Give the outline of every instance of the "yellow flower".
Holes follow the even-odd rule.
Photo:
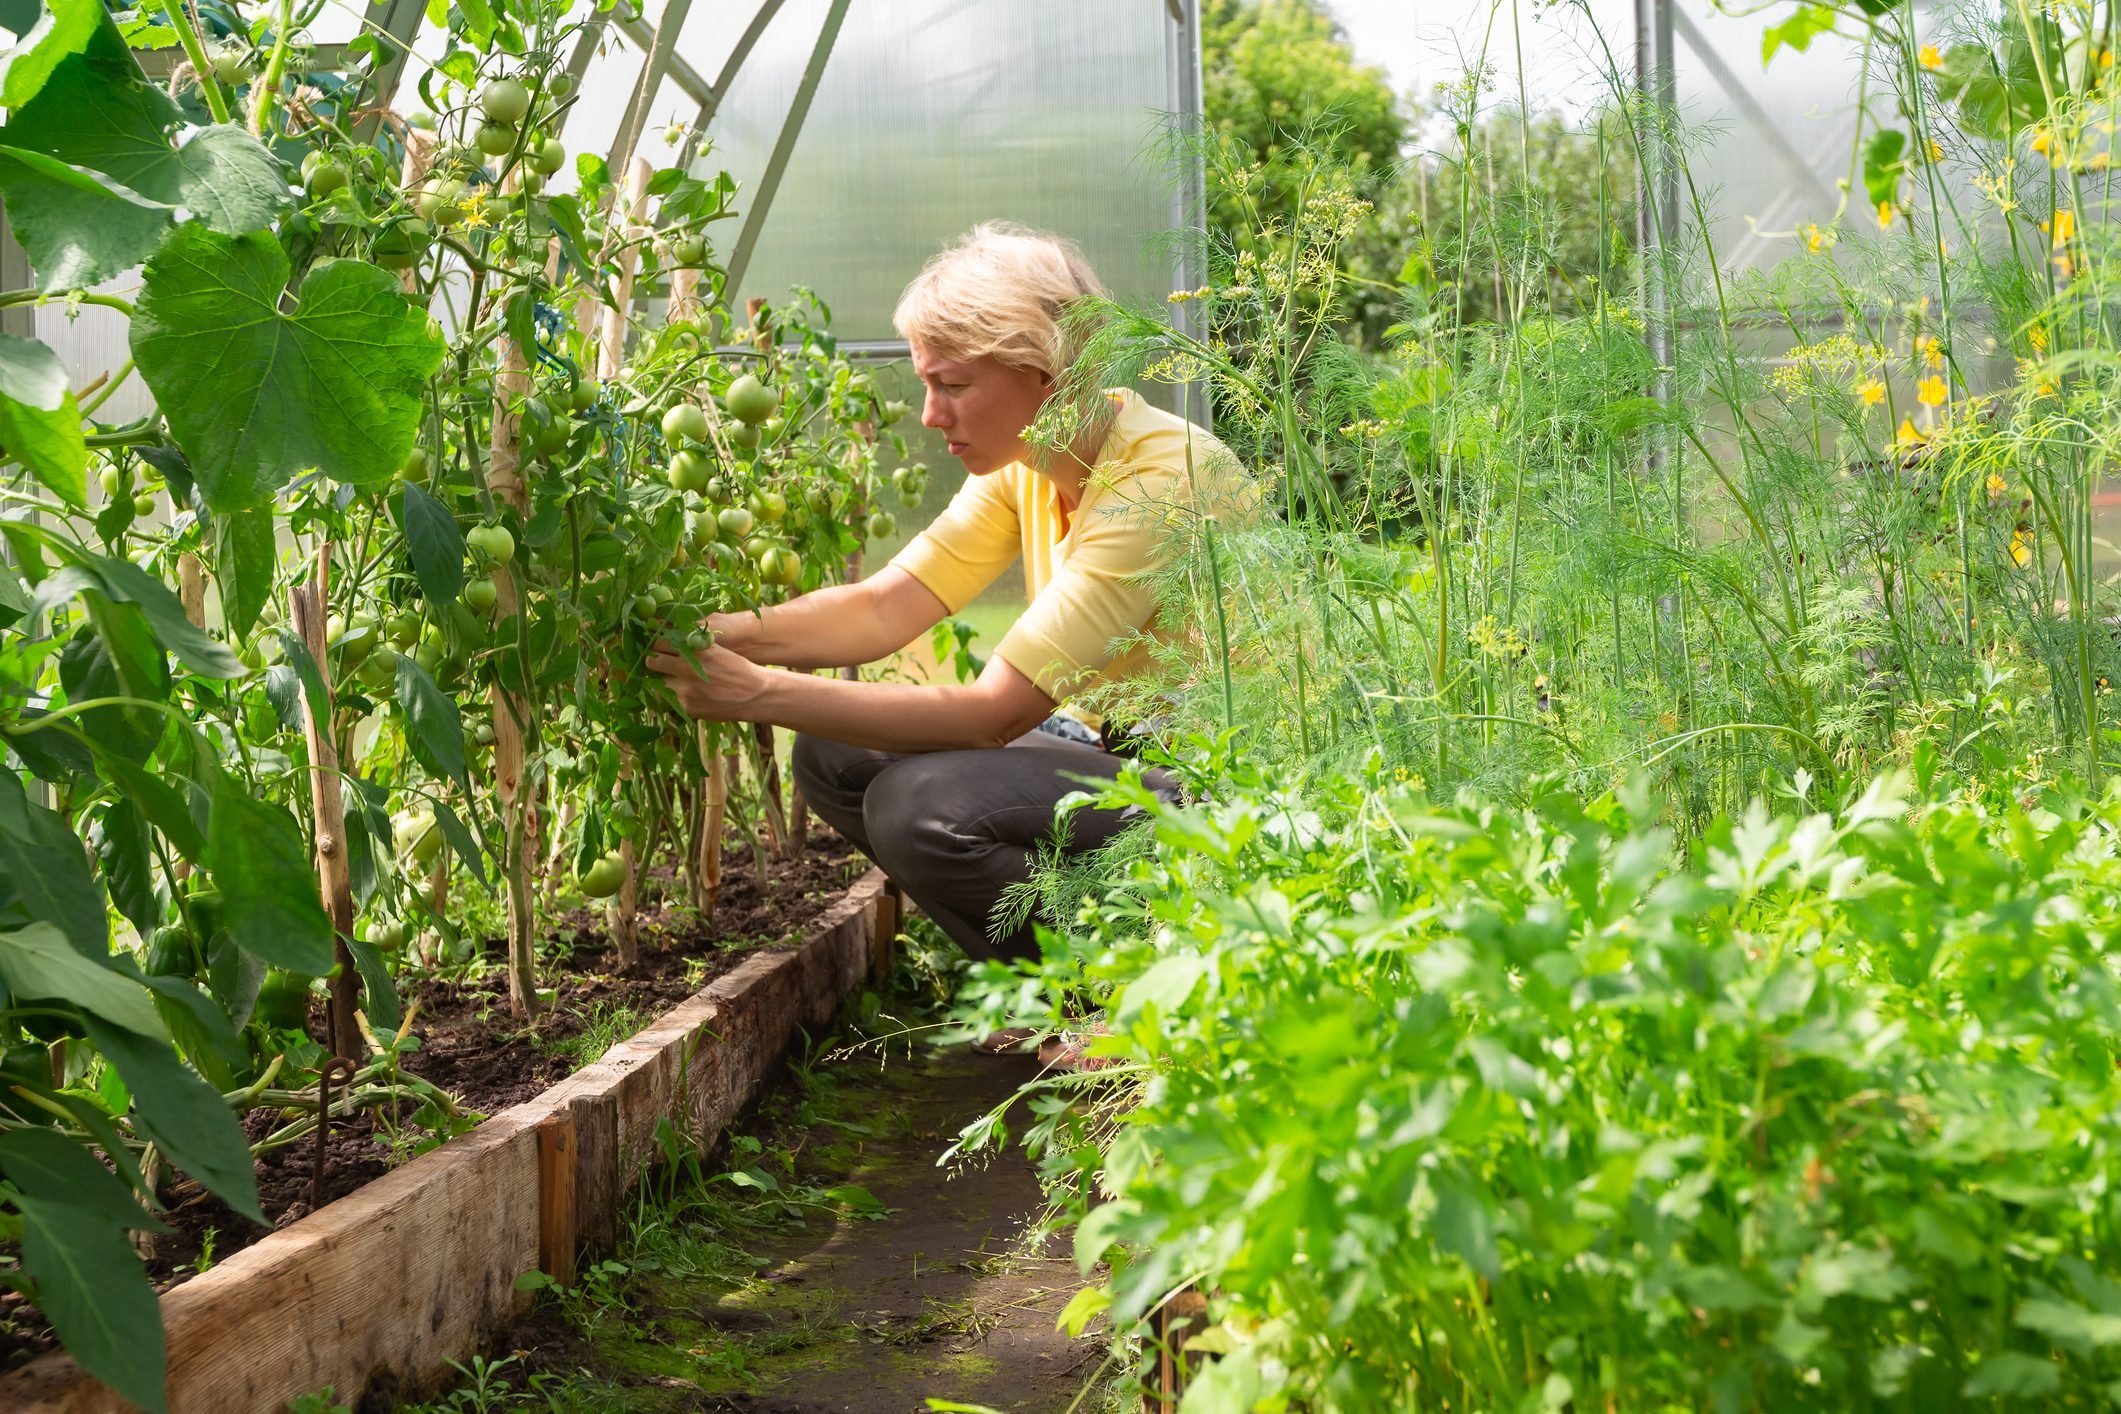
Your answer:
[[[1931,44],[1926,44],[1920,47],[1918,55],[1918,62],[1923,69],[1933,71],[1941,67],[1942,57],[1937,48]]]
[[[2035,152],[2046,153],[2050,151],[2052,136],[2048,129],[2043,125],[2036,125],[2032,130],[2032,134],[2030,142],[2031,150]]]
[[[1887,229],[1891,226],[1895,212],[1894,204],[1889,200],[1885,200],[1878,203],[1877,212],[1877,220],[1881,229]]]
[[[1878,405],[1884,401],[1886,394],[1886,387],[1879,379],[1873,378],[1866,381],[1855,390],[1866,408]]]
[[[1993,501],[2002,499],[2007,489],[2006,484],[2000,474],[1990,472],[1986,479],[1985,488],[1989,498]]]
[[[1916,429],[1910,417],[1904,417],[1897,431],[1893,445],[1895,450],[1903,450],[1921,446],[1925,439],[1923,433]]]
[[[2045,351],[2049,344],[2049,335],[2043,324],[2034,323],[2028,330],[2027,336],[2030,347],[2037,352]]]
[[[462,199],[463,222],[467,227],[476,228],[484,227],[489,224],[485,206],[485,197],[475,194]]]
[[[2066,280],[2070,278],[2074,270],[2074,262],[2067,253],[2058,253],[2053,258],[2052,263],[2058,278]]]
[[[1932,336],[1923,341],[1919,348],[1926,366],[1932,369],[1941,369],[1944,362],[1939,341],[1936,337]]]
[[[2031,561],[2030,541],[2026,531],[2020,530],[2014,532],[2010,545],[2009,554],[2014,564],[2021,568],[2026,567]]]
[[[1933,407],[1942,405],[1947,399],[1948,394],[1945,382],[1940,376],[1933,375],[1921,379],[1917,386],[1917,399],[1923,405]]]
[[[2067,243],[2074,236],[2074,211],[2069,209],[2056,210],[2053,219],[2053,242],[2057,249]]]
[[[1803,232],[1807,249],[1810,253],[1818,253],[1831,247],[1833,243],[1833,235],[1813,222],[1805,226]]]
[[[2095,171],[2106,171],[2111,164],[2111,153],[2106,151],[2101,151],[2092,155],[2086,164],[2089,169]]]
[[[1941,161],[1943,154],[1941,144],[1933,137],[1926,140],[1926,152],[1929,161],[1933,163]]]

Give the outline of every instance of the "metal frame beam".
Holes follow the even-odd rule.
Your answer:
[[[644,61],[616,134],[608,159],[608,167],[616,181],[633,154],[646,123],[647,113],[666,73],[671,71],[677,37],[682,31],[691,6],[691,0],[668,0],[653,33],[646,39]],[[642,44],[639,23],[621,19],[615,21],[626,36]],[[684,70],[694,84],[699,83],[697,73],[684,64]]]
[[[851,0],[833,0],[763,174],[727,268],[725,288],[733,302],[737,297],[741,281],[837,40]]]

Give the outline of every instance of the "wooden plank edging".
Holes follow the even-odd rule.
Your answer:
[[[879,871],[871,870],[789,951],[760,952],[566,1080],[230,1257],[160,1298],[170,1358],[166,1388],[171,1414],[278,1414],[292,1398],[331,1386],[338,1401],[365,1414],[431,1389],[451,1374],[447,1361],[474,1351],[524,1307],[515,1279],[536,1268],[570,1279],[577,1250],[610,1245],[623,1193],[658,1156],[657,1123],[667,1115],[702,1152],[739,1115],[800,1035],[829,1025],[847,995],[888,967],[899,915],[897,896]],[[134,1408],[56,1351],[0,1379],[0,1410],[32,1414],[124,1414]]]

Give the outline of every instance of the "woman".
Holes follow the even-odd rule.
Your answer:
[[[883,569],[859,583],[824,588],[755,613],[713,616],[714,645],[698,658],[703,674],[677,655],[652,658],[691,715],[712,720],[769,722],[796,730],[792,772],[809,807],[867,854],[974,958],[1034,955],[1033,927],[995,914],[1005,889],[1028,878],[1041,846],[1083,852],[1108,842],[1126,822],[1113,812],[1075,811],[1057,839],[1055,806],[1088,778],[1113,779],[1124,760],[1106,748],[1095,713],[1062,705],[1100,683],[1145,669],[1155,608],[1142,576],[1172,551],[1175,517],[1248,501],[1250,483],[1209,434],[1123,390],[1092,396],[1084,409],[1055,408],[1056,391],[1079,351],[1060,321],[1073,302],[1104,292],[1079,250],[1062,237],[989,222],[928,263],[902,296],[894,317],[925,387],[922,423],[943,433],[969,477],[941,516]],[[974,683],[942,685],[852,681],[811,672],[883,659],[966,605],[1021,557],[1030,602]],[[1033,421],[1051,410],[1079,430],[1063,449],[1045,450],[1025,442]],[[1170,790],[1169,778],[1149,772],[1153,788]]]

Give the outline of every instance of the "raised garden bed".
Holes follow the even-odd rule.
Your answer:
[[[327,1387],[354,1409],[381,1411],[448,1376],[447,1361],[476,1347],[525,1305],[515,1279],[535,1268],[569,1279],[578,1250],[608,1244],[622,1193],[661,1152],[661,1127],[704,1150],[751,1098],[800,1032],[828,1023],[846,996],[887,965],[899,913],[882,875],[872,870],[815,919],[796,947],[758,950],[628,1040],[535,1097],[502,1110],[461,1138],[394,1169],[169,1290],[161,1300],[170,1353],[167,1392],[172,1411],[279,1410],[289,1399]],[[32,1411],[121,1411],[131,1406],[54,1352],[0,1380],[0,1409]]]

